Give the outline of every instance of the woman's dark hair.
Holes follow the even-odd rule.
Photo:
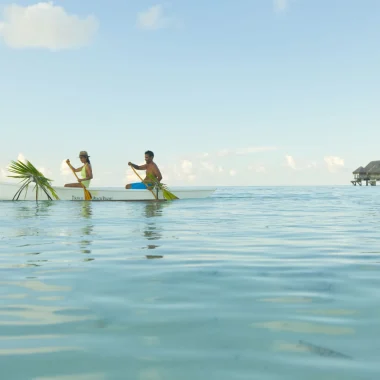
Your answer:
[[[89,157],[90,156],[82,155],[79,157],[85,157],[87,162],[87,163],[91,164]]]
[[[150,157],[154,157],[154,153],[152,151],[148,150],[144,153]]]

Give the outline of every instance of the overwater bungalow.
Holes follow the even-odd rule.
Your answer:
[[[380,181],[380,160],[376,160],[378,161],[372,161],[366,166],[364,168],[361,166],[353,172],[354,178],[351,182],[355,187],[358,183],[358,185],[362,186],[362,183],[365,182],[367,187],[369,183],[371,186],[375,186],[377,181]]]

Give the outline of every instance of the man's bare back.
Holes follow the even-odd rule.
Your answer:
[[[131,166],[135,169],[140,170],[144,170],[146,171],[146,175],[144,180],[143,181],[144,184],[151,184],[151,182],[150,175],[151,175],[156,178],[159,182],[162,180],[162,176],[160,171],[158,167],[153,161],[154,156],[153,152],[149,151],[145,152],[145,158],[146,164],[139,166],[130,162],[127,164]],[[127,184],[125,188],[128,189],[132,189],[134,184]]]
[[[145,183],[148,183],[152,180],[149,178],[151,174],[153,176],[159,181],[161,181],[162,177],[157,165],[153,162],[150,163],[145,165],[142,165],[146,167],[146,176],[144,180]]]

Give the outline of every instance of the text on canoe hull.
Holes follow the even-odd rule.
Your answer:
[[[99,197],[94,196],[93,195],[92,200],[97,201],[112,201],[113,199],[113,197],[107,197],[103,196]],[[73,194],[72,199],[74,201],[83,201],[84,199],[84,197],[82,197],[74,196]]]

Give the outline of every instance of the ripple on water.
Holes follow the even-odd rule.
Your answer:
[[[380,377],[378,364],[380,319],[380,279],[379,198],[376,189],[354,189],[349,187],[290,188],[227,188],[219,190],[212,199],[167,203],[139,203],[43,202],[0,202],[0,363],[2,370],[12,380],[29,378],[41,380],[160,379],[246,379],[373,380]]]

